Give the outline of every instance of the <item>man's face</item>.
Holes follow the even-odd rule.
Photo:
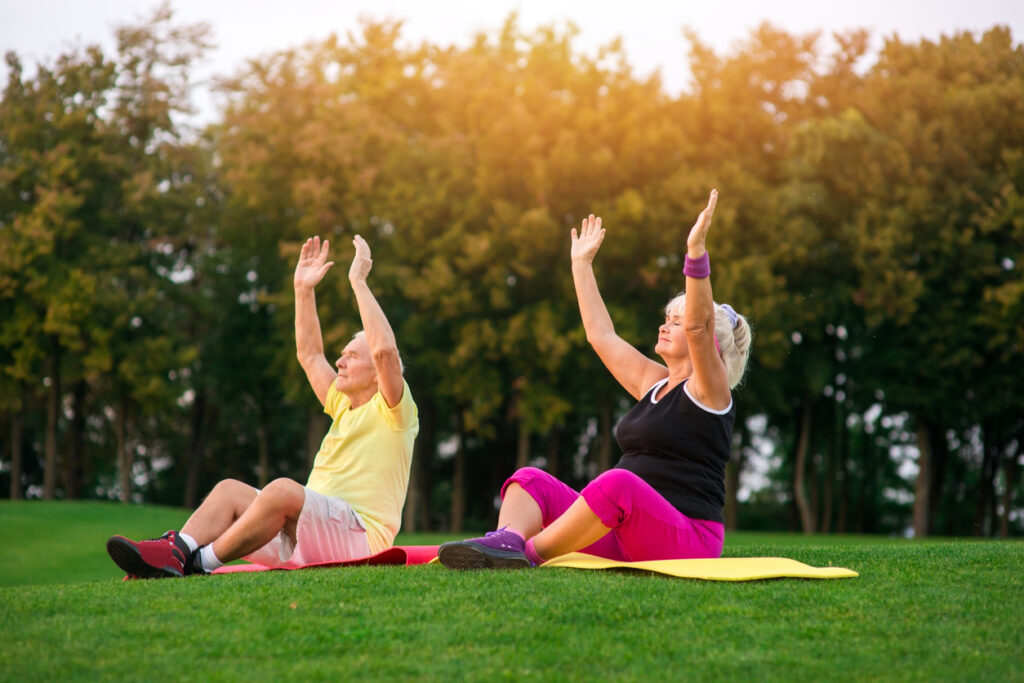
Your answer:
[[[376,385],[377,378],[375,369],[371,360],[369,347],[365,337],[361,335],[349,342],[335,364],[338,371],[336,382],[336,388],[344,394],[356,394]]]

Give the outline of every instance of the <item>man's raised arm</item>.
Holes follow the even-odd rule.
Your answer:
[[[297,357],[319,401],[324,405],[331,383],[337,378],[337,372],[325,356],[321,329],[316,310],[315,287],[334,263],[326,261],[330,243],[326,240],[321,244],[318,236],[309,239],[303,244],[294,277],[295,303],[295,328]]]
[[[356,251],[349,273],[350,283],[355,295],[366,339],[370,349],[371,358],[377,373],[379,390],[389,407],[395,407],[401,401],[403,390],[403,382],[400,358],[394,333],[384,313],[367,284],[366,279],[372,267],[372,261],[368,244],[361,236],[356,235],[353,241]]]

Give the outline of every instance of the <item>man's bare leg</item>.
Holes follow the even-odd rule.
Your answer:
[[[180,531],[194,539],[200,547],[215,540],[227,531],[235,521],[239,519],[257,497],[258,490],[242,482],[232,479],[227,479],[218,483],[195,512],[190,517]]]
[[[214,540],[212,548],[219,562],[229,562],[254,552],[271,540],[282,530],[295,540],[297,521],[305,501],[305,489],[301,484],[289,479],[281,478],[267,485],[229,528]]]

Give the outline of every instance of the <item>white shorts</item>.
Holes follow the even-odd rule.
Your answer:
[[[243,559],[269,567],[296,567],[316,563],[359,559],[370,555],[365,528],[357,512],[345,501],[339,498],[329,497],[304,487],[305,500],[296,525],[296,542],[292,540],[283,530],[269,542]]]

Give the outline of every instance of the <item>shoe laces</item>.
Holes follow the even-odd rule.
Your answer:
[[[507,525],[498,529],[491,531],[485,533],[485,537],[489,537],[501,535],[505,533],[508,528]]]
[[[500,537],[499,543],[501,547],[511,550],[520,550],[524,541],[516,532],[508,530],[507,525],[493,531],[486,532],[485,538],[496,537]]]
[[[177,539],[177,533],[173,530],[169,530],[161,536],[157,538],[146,539],[147,541],[156,542],[169,542],[171,548],[171,552],[177,556],[180,555],[180,561],[184,564],[187,562],[189,554],[185,552],[178,546]]]

